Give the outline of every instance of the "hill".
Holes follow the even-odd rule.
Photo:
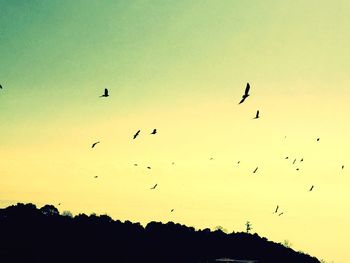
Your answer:
[[[0,210],[0,262],[101,262],[144,262],[209,263],[221,258],[245,260],[255,260],[260,263],[321,263],[318,259],[267,240],[256,234],[238,233],[226,234],[220,230],[212,231],[208,229],[200,230],[171,222],[165,224],[157,222],[151,222],[144,227],[138,223],[116,221],[106,215],[101,216],[80,214],[74,217],[60,215],[58,209],[51,205],[46,205],[39,209],[34,204],[18,204]]]

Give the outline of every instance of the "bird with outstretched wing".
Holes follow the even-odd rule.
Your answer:
[[[93,143],[91,147],[92,148],[94,148],[99,142],[100,144],[100,141],[96,141],[98,142]]]
[[[240,100],[239,104],[243,103],[248,96],[250,96],[249,93],[250,88],[250,84],[248,82],[246,86],[245,92],[242,97],[241,102]]]
[[[104,90],[104,94],[99,97],[108,97],[109,95],[108,89],[106,87]]]
[[[139,129],[134,135],[133,138],[134,139],[139,135],[140,131]]]

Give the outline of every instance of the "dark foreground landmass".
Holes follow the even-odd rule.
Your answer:
[[[171,222],[164,224],[152,221],[145,228],[138,223],[115,221],[105,214],[100,216],[80,214],[74,217],[60,215],[57,209],[51,205],[47,205],[38,210],[34,204],[18,204],[0,210],[0,262],[6,263],[15,262],[33,262],[37,263],[62,262],[134,262],[195,263],[206,262],[210,263],[219,258],[244,259],[256,260],[260,263],[320,263],[318,259],[302,253],[295,251],[280,244],[272,242],[255,234],[239,233],[226,234],[219,230],[212,232],[208,229],[196,231],[193,227],[189,227]]]

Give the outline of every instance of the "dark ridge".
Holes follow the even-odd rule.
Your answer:
[[[107,215],[90,215],[80,214],[74,217],[60,215],[58,209],[51,205],[46,205],[39,209],[35,205],[19,203],[0,210],[0,262],[33,262],[37,263],[46,262],[135,262],[211,263],[220,258],[247,260],[255,260],[260,263],[321,263],[318,259],[270,241],[256,234],[240,233],[226,234],[220,230],[213,231],[209,229],[199,230],[171,222],[165,224],[157,222],[150,222],[145,228],[138,223],[115,221]]]

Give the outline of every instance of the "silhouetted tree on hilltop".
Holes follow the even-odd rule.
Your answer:
[[[215,262],[216,258],[254,259],[261,263],[293,263],[321,263],[316,258],[290,249],[261,237],[256,234],[252,235],[248,233],[236,233],[226,234],[219,229],[213,232],[208,229],[199,230],[172,222],[165,223],[151,222],[144,227],[139,224],[128,221],[123,222],[113,219],[107,215],[98,216],[94,214],[90,215],[80,214],[74,217],[60,215],[57,209],[51,205],[46,205],[38,210],[34,204],[18,204],[0,210],[0,262],[33,262],[38,263],[45,262],[83,262],[122,262],[126,263],[133,262],[151,262],[184,263]]]

